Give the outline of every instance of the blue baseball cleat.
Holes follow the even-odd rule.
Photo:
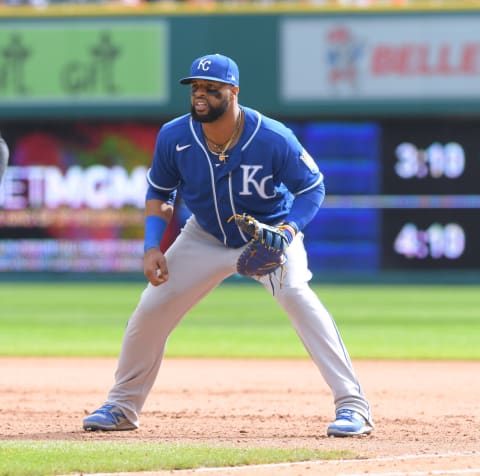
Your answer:
[[[339,437],[343,437],[367,435],[370,434],[373,428],[365,418],[356,411],[348,409],[342,409],[337,412],[335,421],[328,426],[327,431],[327,436]]]
[[[110,431],[134,430],[138,428],[128,420],[120,408],[113,404],[105,404],[83,420],[83,428],[87,431],[95,431],[97,430]]]

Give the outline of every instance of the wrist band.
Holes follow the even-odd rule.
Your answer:
[[[145,218],[144,253],[149,249],[154,248],[159,248],[161,241],[168,224],[166,220],[158,216],[154,215],[150,215]]]
[[[286,236],[290,244],[292,242],[298,230],[297,231],[295,223],[291,222],[292,223],[286,223],[280,226],[280,228]]]

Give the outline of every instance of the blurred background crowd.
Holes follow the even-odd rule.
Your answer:
[[[45,6],[51,4],[59,4],[74,3],[72,4],[104,3],[126,5],[137,5],[147,3],[173,3],[196,4],[225,4],[229,3],[234,4],[303,4],[331,6],[357,6],[361,7],[376,6],[389,6],[430,5],[441,5],[448,2],[444,0],[0,0],[0,5],[22,5]],[[462,1],[463,4],[468,3],[474,4],[479,2],[476,0],[471,0],[471,2],[466,1]]]

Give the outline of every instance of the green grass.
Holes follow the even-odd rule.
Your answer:
[[[480,359],[479,334],[480,286],[332,285],[313,285],[315,290],[334,317],[352,358],[397,359]],[[1,284],[0,299],[2,310],[0,317],[0,356],[117,356],[127,320],[135,306],[144,287],[142,283],[90,284],[69,283],[61,284]],[[239,285],[225,284],[213,292],[188,314],[170,338],[167,349],[168,356],[223,357],[308,357],[287,317],[272,298],[258,285]]]
[[[384,359],[425,359],[456,360],[471,359],[476,360],[480,358],[480,347],[477,342],[480,331],[480,286],[419,286],[393,286],[357,287],[345,288],[341,287],[327,288],[324,301],[333,310],[338,325],[351,355],[357,358]]]
[[[74,473],[79,474],[136,471],[152,471],[182,469],[205,467],[217,467],[329,459],[350,458],[353,453],[346,451],[326,451],[302,449],[277,449],[187,446],[159,444],[139,444],[120,442],[78,442],[0,441],[0,476],[45,476]]]

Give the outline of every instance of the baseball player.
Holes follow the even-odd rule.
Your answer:
[[[5,141],[2,137],[0,132],[0,184],[8,163],[9,155],[9,150],[7,145]]]
[[[148,187],[145,210],[144,273],[149,282],[127,325],[114,383],[104,404],[82,421],[84,430],[133,430],[139,427],[139,416],[160,368],[168,336],[188,311],[223,281],[237,272],[239,258],[251,240],[233,218],[247,214],[257,219],[273,249],[281,242],[285,257],[282,265],[271,274],[256,277],[288,315],[296,331],[333,393],[336,415],[326,432],[330,436],[368,435],[374,429],[369,407],[333,319],[308,284],[312,276],[308,268],[302,230],[316,214],[324,198],[323,176],[316,164],[291,131],[281,123],[238,103],[239,87],[239,71],[235,62],[226,56],[214,54],[195,59],[188,75],[179,82],[190,86],[191,112],[163,125],[158,134],[151,167],[147,173]],[[163,255],[159,245],[172,214],[177,189],[192,213],[176,239]]]

